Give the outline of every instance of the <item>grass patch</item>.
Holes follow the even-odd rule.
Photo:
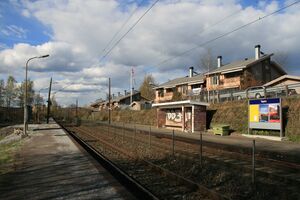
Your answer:
[[[22,143],[21,141],[17,141],[7,144],[1,144],[0,147],[0,175],[3,174],[7,173],[14,170],[14,167],[13,167],[15,160],[15,155],[16,153],[19,149]]]
[[[1,140],[6,137],[2,135],[0,135],[0,140]]]
[[[288,137],[290,141],[300,143],[300,135],[292,135],[288,136]]]

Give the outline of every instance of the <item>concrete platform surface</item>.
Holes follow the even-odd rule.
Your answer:
[[[6,174],[0,176],[0,199],[4,199],[8,200],[13,199],[121,199],[135,199],[131,194],[127,192],[125,188],[118,183],[111,175],[80,147],[74,143],[72,139],[56,124],[53,121],[52,124],[32,125],[28,128],[31,129],[29,137],[25,139],[24,144],[21,148],[17,160],[22,162],[17,168],[15,172]]]

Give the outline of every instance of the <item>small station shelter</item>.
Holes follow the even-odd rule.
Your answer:
[[[187,132],[202,131],[206,129],[206,109],[209,104],[204,102],[198,102],[190,100],[183,101],[168,102],[160,103],[156,103],[151,106],[157,108],[157,127],[163,127],[171,129],[184,131]]]

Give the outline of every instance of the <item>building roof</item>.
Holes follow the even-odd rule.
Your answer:
[[[124,99],[129,98],[130,98],[131,94],[129,92],[129,94],[121,96],[118,96],[112,99],[111,98],[111,103],[115,102],[119,102]],[[105,101],[99,101],[92,104],[91,103],[91,107],[92,107],[102,104],[108,104],[109,101],[107,100]],[[132,96],[139,94],[141,93],[138,91],[134,91],[133,95]],[[142,96],[140,97],[146,100],[149,101],[150,101],[150,100]]]
[[[264,55],[260,57],[260,58],[256,60],[255,58],[251,58],[246,60],[237,61],[224,65],[209,72],[204,75],[207,75],[219,73],[223,73],[222,74],[234,72],[241,71],[249,66],[257,63],[267,59],[271,57],[274,54],[267,54],[269,55]],[[278,67],[281,71],[286,72],[277,64],[276,63],[276,67]],[[273,62],[272,62],[273,64],[275,63]]]
[[[102,103],[106,101],[102,100],[97,100],[97,101],[91,104],[90,103],[90,107],[94,107],[97,106]]]
[[[300,76],[286,75],[282,75],[284,76],[281,76],[263,85],[267,87],[268,86],[270,86],[277,83],[278,82],[279,82],[285,79],[290,79],[300,81]]]
[[[131,96],[130,92],[129,94],[121,96],[118,96],[112,99],[111,98],[111,102],[118,102]],[[105,101],[103,100],[99,100],[101,101],[97,101],[91,104],[90,106],[93,107],[97,106],[101,104],[106,104],[110,101],[106,100]],[[139,91],[134,91],[133,96],[140,93]]]
[[[116,96],[115,98],[111,99],[111,102],[118,102],[124,99],[129,98],[130,98],[131,94],[130,92],[129,94],[122,96]],[[139,94],[141,93],[138,91],[134,91],[132,96]],[[107,103],[109,102],[107,101],[106,101]]]
[[[198,102],[190,100],[186,100],[182,101],[178,101],[170,102],[158,103],[152,104],[152,107],[156,107],[167,108],[179,107],[183,105],[192,105],[190,106],[194,105],[209,106],[209,103],[203,102]]]
[[[171,88],[178,85],[187,84],[191,84],[204,83],[204,78],[205,78],[204,74],[200,74],[192,77],[182,77],[174,79],[159,85],[153,89],[164,88]]]

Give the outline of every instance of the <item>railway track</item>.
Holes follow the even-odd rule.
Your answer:
[[[205,152],[214,155],[219,155],[231,159],[240,160],[238,161],[245,160],[247,164],[253,158],[251,157],[252,149],[242,148],[239,150],[227,148],[227,145],[217,144],[219,145],[213,144],[208,143],[203,140],[203,148],[205,148]],[[288,169],[292,172],[299,173],[300,171],[300,164],[292,162],[281,160],[280,161],[280,156],[276,155],[279,159],[271,158],[266,155],[262,152],[258,151],[256,156],[256,160],[262,167],[266,165],[273,165],[271,166],[278,169],[282,168]],[[175,136],[177,146],[181,150],[195,155],[199,154],[199,141],[192,139]],[[158,138],[163,139],[158,142],[161,144],[165,144],[166,146],[170,146],[172,142],[172,136],[155,132],[152,132],[151,135]],[[121,126],[111,125],[112,128],[117,129],[121,132],[122,129],[124,129],[128,132],[134,132],[135,130],[134,128],[123,127]],[[147,136],[149,131],[140,130],[136,130],[140,133],[139,135],[143,134]],[[102,127],[106,127],[106,124],[101,124]],[[97,126],[93,126],[93,129],[97,128]]]
[[[224,161],[226,157],[228,161],[232,161],[237,160],[236,164],[238,164],[241,166],[246,166],[250,171],[251,166],[250,166],[252,157],[251,154],[251,149],[249,149],[247,153],[234,151],[228,151],[220,149],[213,148],[209,146],[203,145],[203,150],[208,158],[220,158]],[[295,163],[263,157],[261,154],[257,153],[256,158],[256,164],[262,169],[267,166],[272,166],[272,168],[279,170],[283,168],[291,173],[296,173],[294,174],[300,173],[300,165]],[[195,157],[199,156],[199,141],[195,141],[186,140],[182,138],[176,138],[176,152],[186,153],[190,155],[194,155]],[[158,141],[151,142],[157,147],[169,151],[172,144],[172,138],[171,136],[154,133],[151,133],[153,138],[154,137],[162,138]],[[134,136],[138,142],[146,144],[148,137],[148,132],[144,131],[137,130],[131,129],[126,129],[125,127],[126,132],[132,132],[137,131],[139,132],[138,136]],[[125,131],[123,127],[115,126],[111,126],[111,129],[115,129],[121,132]],[[101,127],[94,126],[93,129],[99,131],[99,128],[108,127],[105,125]],[[125,137],[129,138],[130,136],[126,135],[121,137]],[[142,134],[145,137],[141,137]]]
[[[291,196],[299,196],[298,188],[300,187],[299,180],[299,165],[279,160],[274,160],[266,159],[257,155],[256,159],[257,159],[256,163],[257,167],[255,172],[257,176],[256,181],[256,186],[261,184],[269,186],[274,185],[280,192],[281,188],[285,188],[286,192],[292,194]],[[149,145],[149,137],[148,132],[131,129],[125,129],[121,127],[112,126],[107,130],[106,130],[107,126],[101,127],[93,126],[91,127],[83,127],[85,128],[99,133],[104,130],[109,133],[111,138],[122,138],[120,143],[123,144],[125,136],[125,141],[130,142],[136,146],[136,143],[143,144],[144,148],[154,152],[162,151],[166,154],[172,154],[172,141],[170,138],[166,138],[153,134],[152,139]],[[204,165],[209,165],[216,164],[220,166],[225,166],[228,168],[223,170],[235,171],[239,172],[240,176],[245,178],[251,181],[251,158],[249,155],[238,152],[229,152],[204,146],[203,151],[205,152],[202,157],[205,157],[205,161],[209,161]],[[185,160],[189,160],[191,167],[195,162],[199,162],[199,144],[193,144],[182,141],[178,141],[176,140],[175,155],[182,160],[182,158],[188,158]],[[210,188],[213,188],[217,191],[222,191],[222,193],[227,193],[226,189],[218,187],[218,184],[214,185],[210,185],[210,182],[200,182],[206,185],[208,184]],[[234,193],[233,197],[230,193],[229,196],[235,199],[236,197]],[[241,198],[246,198],[242,196],[237,195]],[[169,169],[174,170],[170,166]],[[115,143],[117,141],[110,141]],[[182,176],[185,176],[184,172]],[[222,185],[224,183],[218,183]],[[251,185],[247,186],[251,188]],[[194,181],[196,180],[191,177]]]
[[[299,184],[291,183],[285,179],[281,179],[275,176],[271,176],[265,173],[259,174],[259,179],[263,180],[263,183],[258,179],[255,185],[249,184],[251,177],[250,170],[240,166],[242,162],[236,162],[237,155],[231,152],[227,153],[233,158],[224,157],[224,152],[220,151],[207,153],[211,149],[203,146],[205,161],[204,168],[195,163],[199,163],[199,145],[192,144],[181,141],[176,141],[175,155],[172,155],[172,141],[168,138],[152,135],[150,141],[148,132],[131,129],[127,129],[123,127],[107,126],[82,126],[79,128],[70,127],[75,132],[79,133],[83,138],[89,136],[86,140],[97,145],[102,151],[113,155],[120,154],[120,151],[114,150],[114,153],[110,153],[111,146],[123,149],[126,152],[130,152],[135,155],[135,159],[127,157],[131,164],[135,162],[135,165],[131,166],[123,160],[115,157],[113,161],[125,170],[134,178],[134,174],[139,174],[136,180],[149,180],[140,184],[151,188],[150,191],[155,191],[165,187],[160,184],[169,180],[174,180],[178,183],[177,179],[171,176],[155,183],[154,180],[144,175],[149,170],[142,170],[141,163],[142,158],[149,160],[155,165],[165,169],[176,175],[184,177],[197,185],[197,186],[178,181],[183,185],[177,184],[168,184],[171,186],[169,190],[174,192],[174,196],[170,196],[166,193],[154,193],[163,199],[199,199],[200,194],[202,199],[229,199],[269,199],[273,195],[278,199],[282,199],[282,196],[291,196],[287,199],[296,199],[300,197],[298,192]],[[197,174],[190,176],[190,174],[180,169],[182,163],[187,164],[183,167],[190,166],[194,169],[200,169],[200,179],[192,176],[198,176]],[[218,171],[219,166],[226,166],[223,171],[239,171],[232,177],[226,178],[222,181],[222,175]],[[150,167],[152,173],[164,174],[168,173],[154,167]],[[214,181],[215,177],[209,174],[217,174],[217,178],[221,175],[221,180]],[[275,191],[264,194],[264,187],[267,187],[269,191]],[[180,195],[173,191],[178,188]],[[240,181],[230,180],[231,179],[242,179]],[[240,152],[241,160],[245,160]],[[199,190],[199,185],[205,187]],[[204,190],[207,189],[207,193],[203,195]],[[145,155],[138,155],[141,151]],[[293,165],[291,171],[296,170]],[[214,194],[221,194],[214,198]],[[188,185],[188,191],[184,185]],[[201,176],[206,173],[210,175]],[[209,193],[213,196],[207,197]],[[221,156],[224,159],[218,160]],[[249,181],[242,180],[246,178]],[[168,192],[167,188],[164,192]],[[105,142],[98,142],[101,140]],[[269,188],[274,187],[274,189]]]
[[[159,200],[159,198],[152,193],[146,188],[139,183],[130,176],[123,170],[119,168],[116,164],[110,161],[106,156],[102,154],[95,148],[89,143],[93,142],[94,141],[84,140],[62,125],[63,124],[57,123],[68,133],[91,155],[104,167],[122,184],[135,196],[139,199],[154,200]]]
[[[109,160],[132,179],[144,187],[144,189],[157,198],[162,199],[216,199],[216,200],[229,198],[190,180],[183,177],[147,160],[141,158],[137,158],[134,154],[134,152],[128,152],[128,149],[123,149],[114,145],[103,138],[98,137],[94,134],[84,129],[75,127],[68,127],[66,130],[78,140],[80,140],[98,152],[105,155],[105,157],[109,157]]]

